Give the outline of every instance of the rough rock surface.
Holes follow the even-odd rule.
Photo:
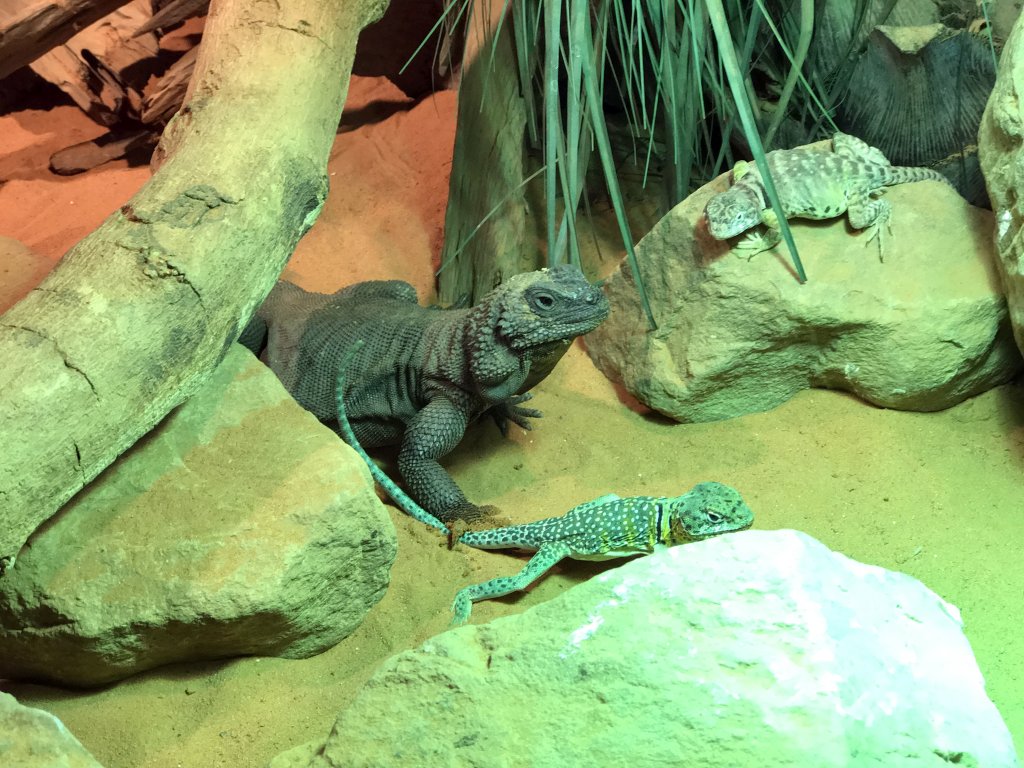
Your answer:
[[[1024,222],[1024,110],[1021,105],[1024,94],[1024,17],[1019,17],[1001,53],[997,80],[988,102],[979,131],[979,158],[995,217],[995,250],[1017,345],[1024,352],[1024,265],[1021,229]]]
[[[274,375],[243,348],[235,346],[202,390],[145,437],[31,537],[13,570],[0,581],[0,676],[74,685],[98,685],[167,663],[246,655],[308,656],[326,650],[354,630],[385,591],[396,550],[394,526],[373,491],[366,467],[353,451],[289,397]]]
[[[719,177],[670,211],[638,245],[638,256],[659,329],[648,332],[628,268],[620,267],[605,285],[613,307],[610,318],[586,339],[589,352],[603,372],[649,406],[679,421],[704,422],[772,409],[807,387],[841,388],[882,407],[924,411],[946,408],[1009,379],[1021,366],[1020,352],[1015,350],[991,250],[992,214],[964,203],[951,189],[932,181],[887,188],[886,197],[894,206],[893,233],[886,238],[884,263],[866,233],[850,231],[844,219],[790,222],[809,280],[803,286],[795,280],[784,245],[748,259],[709,235],[701,220],[708,198],[727,187],[726,177]]]
[[[13,696],[0,692],[0,765],[16,768],[103,768],[55,716],[42,710],[26,707],[18,703]]]
[[[798,531],[749,531],[661,551],[605,573],[523,614],[449,631],[387,661],[339,717],[322,751],[310,763],[280,762],[274,766],[447,766],[560,768],[573,765],[700,766],[704,768],[820,768],[864,766],[1012,768],[1018,765],[1010,735],[989,699],[956,610],[912,577],[852,561]],[[299,757],[309,744],[281,757]]]

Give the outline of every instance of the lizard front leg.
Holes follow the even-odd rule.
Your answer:
[[[739,160],[734,165],[732,169],[732,179],[733,183],[740,180],[751,172],[751,170],[756,169],[755,165],[744,160]]]
[[[781,232],[778,218],[773,209],[767,208],[761,212],[761,223],[767,228],[765,233],[748,233],[736,246],[737,250],[744,251],[748,260],[757,254],[775,247],[781,239]]]
[[[855,229],[869,229],[869,234],[866,245],[877,238],[879,252],[879,260],[884,262],[883,228],[891,234],[892,205],[885,199],[873,199],[867,192],[850,200],[848,207],[848,218],[851,226]]]
[[[456,520],[475,521],[488,514],[487,508],[480,508],[468,501],[460,489],[438,460],[453,450],[463,436],[468,423],[468,413],[446,397],[435,397],[409,422],[403,436],[398,458],[398,468],[408,487],[411,496],[430,513],[446,524]]]
[[[507,437],[509,422],[514,423],[527,432],[532,430],[531,418],[541,418],[544,414],[537,409],[521,407],[521,404],[532,399],[532,393],[528,392],[521,394],[515,395],[502,402],[487,409],[486,413],[491,416],[503,437]]]
[[[544,543],[531,558],[520,572],[512,576],[500,577],[475,585],[463,588],[457,593],[452,606],[453,624],[463,624],[469,619],[473,602],[502,596],[524,589],[543,575],[557,563],[571,554],[570,546],[564,542]]]

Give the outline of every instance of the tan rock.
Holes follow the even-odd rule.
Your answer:
[[[338,718],[320,754],[293,752],[282,767],[339,768],[442,766],[561,768],[568,766],[695,766],[715,768],[898,766],[1019,768],[1010,734],[989,698],[956,609],[912,577],[851,560],[797,531],[747,531],[660,551],[606,572],[525,613],[448,631],[386,661]]]
[[[365,465],[348,446],[290,398],[273,374],[237,344],[200,392],[174,412],[31,537],[13,570],[0,580],[0,676],[74,685],[99,685],[166,663],[248,655],[310,656],[331,647],[355,629],[385,591],[397,546],[391,521],[373,491]]]
[[[605,284],[613,308],[609,319],[587,338],[588,351],[601,369],[647,405],[680,421],[704,422],[772,409],[807,387],[843,389],[881,407],[923,411],[943,409],[1009,379],[1021,366],[1020,354],[1014,349],[990,243],[991,213],[966,204],[953,190],[933,180],[887,188],[886,197],[895,207],[891,233],[886,232],[884,263],[866,233],[850,230],[844,218],[819,222],[790,222],[809,279],[805,285],[796,280],[783,245],[748,259],[728,243],[712,239],[700,221],[709,197],[727,187],[723,176],[699,190],[670,212],[638,245],[638,257],[659,329],[648,332],[628,268],[620,267]]]
[[[1001,54],[997,78],[979,128],[979,160],[995,215],[994,238],[997,261],[1009,308],[1010,317],[1018,347],[1024,351],[1024,262],[1022,258],[1021,230],[1024,214],[1024,112],[1021,105],[1024,94],[1024,23],[1018,18]]]
[[[18,703],[13,696],[0,692],[0,765],[16,768],[103,768],[55,716],[42,710],[24,706]]]

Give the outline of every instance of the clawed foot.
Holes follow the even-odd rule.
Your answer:
[[[873,240],[877,241],[879,259],[880,263],[884,263],[883,226],[886,232],[890,237],[892,233],[890,221],[873,224],[868,230],[869,234],[865,246],[868,248]]]
[[[512,521],[499,508],[492,505],[477,506],[467,502],[444,517],[444,522],[448,529],[448,548],[453,549],[463,534],[469,531],[483,530],[510,525]]]
[[[542,417],[542,412],[536,409],[519,407],[519,405],[532,399],[532,393],[528,392],[518,395],[514,395],[503,402],[492,407],[488,411],[498,427],[503,437],[507,437],[509,422],[514,423],[526,431],[531,431],[532,425],[528,419]]]
[[[758,254],[771,249],[779,242],[779,238],[771,238],[759,233],[748,233],[740,242],[736,244],[735,250],[743,252],[748,261]]]

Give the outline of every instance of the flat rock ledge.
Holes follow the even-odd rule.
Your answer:
[[[385,592],[396,551],[395,530],[360,458],[335,435],[292,401],[274,375],[244,348],[235,345],[201,391],[180,407],[31,536],[12,570],[0,582],[0,678],[25,679],[74,686],[102,685],[167,663],[252,655],[304,657],[324,651],[352,632]]]
[[[20,705],[13,696],[0,692],[0,764],[12,768],[103,768],[57,718],[45,711]]]
[[[276,757],[271,768],[442,766],[561,768],[576,765],[696,766],[718,768],[893,766],[1019,768],[1010,734],[989,698],[956,610],[911,576],[856,562],[795,531],[749,531],[664,550],[606,572],[525,613],[448,631],[385,662],[341,715],[324,743],[298,747]]]
[[[966,204],[953,190],[934,180],[891,187],[884,193],[895,209],[891,234],[886,231],[884,263],[866,233],[850,230],[844,218],[820,222],[791,221],[809,281],[798,283],[783,245],[749,259],[725,243],[709,237],[702,213],[709,198],[729,186],[725,175],[703,187],[677,206],[639,243],[636,251],[659,329],[649,332],[628,267],[621,266],[605,284],[612,307],[610,318],[587,337],[587,349],[601,370],[649,407],[681,422],[708,422],[768,410],[782,404],[802,390],[817,387],[849,391],[875,405],[902,410],[933,411],[949,407],[1010,379],[1023,365],[1014,343],[991,242],[993,214]]]

